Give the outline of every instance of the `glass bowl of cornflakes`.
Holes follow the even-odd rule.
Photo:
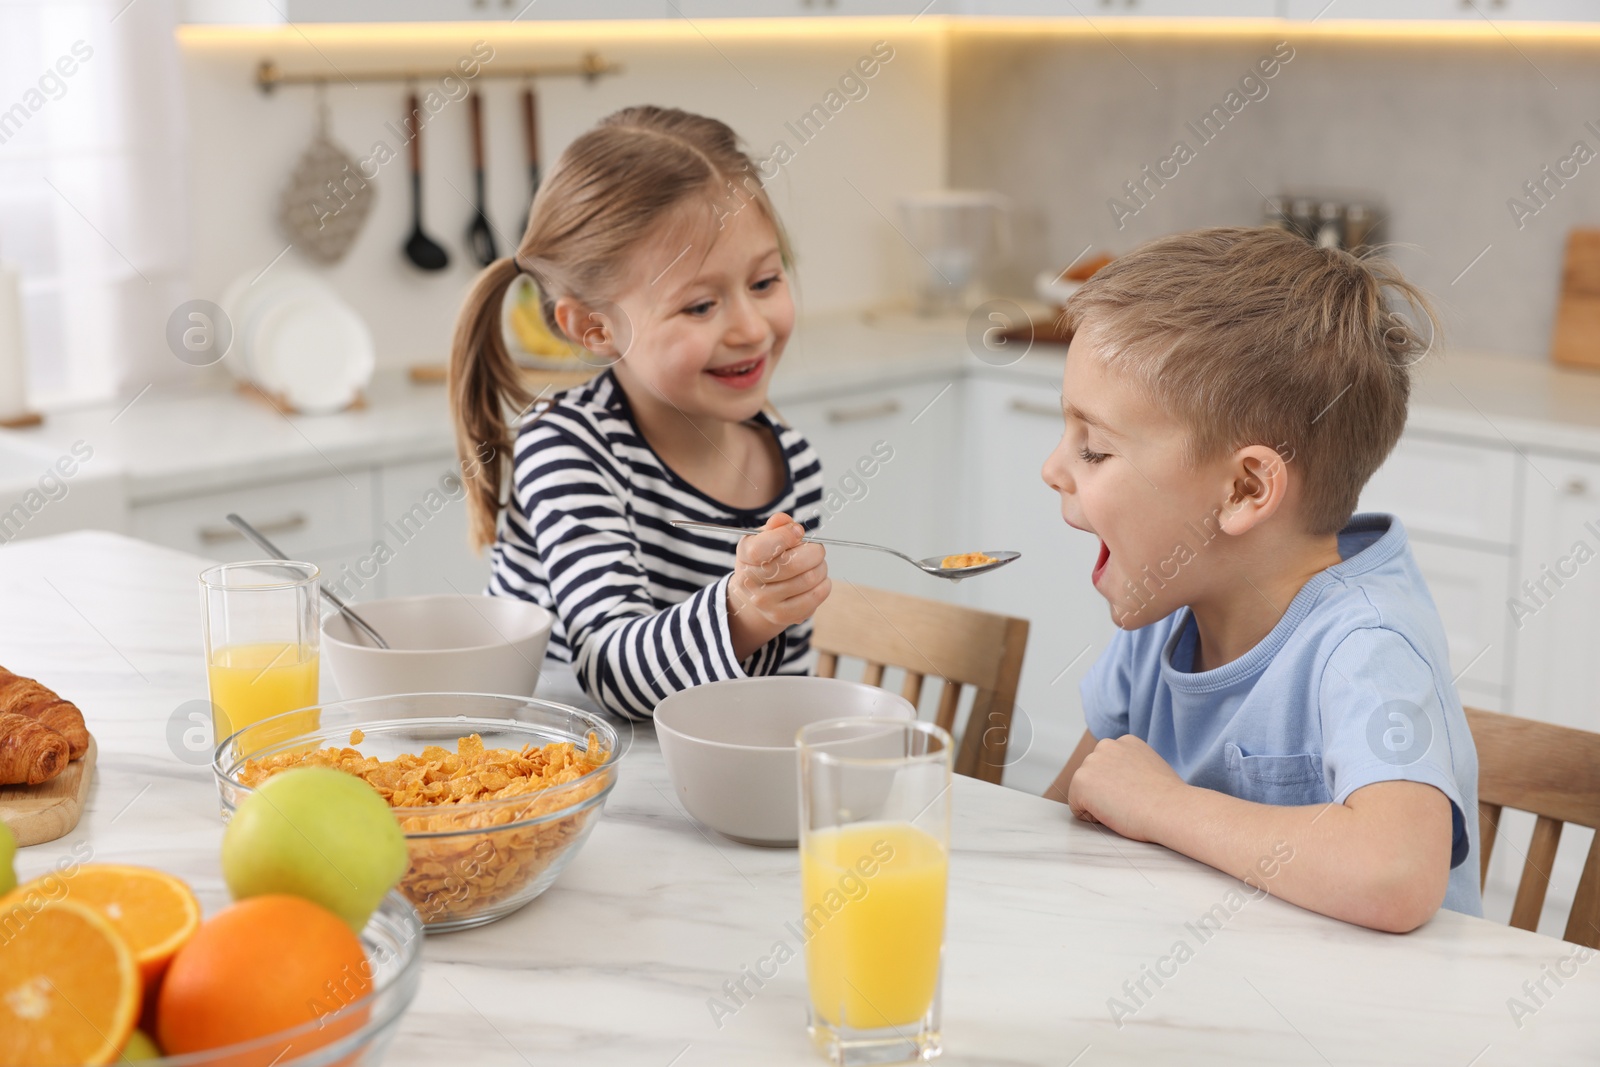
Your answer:
[[[325,704],[280,714],[240,729],[217,746],[213,764],[226,820],[253,788],[275,774],[299,766],[328,766],[363,778],[390,804],[406,836],[411,862],[397,889],[414,905],[429,934],[479,926],[508,915],[547,890],[578,851],[600,817],[620,759],[617,730],[603,716],[540,699],[487,694],[425,693],[389,695]]]

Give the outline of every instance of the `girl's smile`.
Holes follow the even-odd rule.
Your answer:
[[[758,357],[718,367],[707,368],[706,373],[719,384],[735,390],[743,391],[762,384],[770,361],[766,353]]]

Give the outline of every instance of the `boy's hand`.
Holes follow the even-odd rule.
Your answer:
[[[788,627],[808,619],[831,591],[823,546],[802,541],[805,529],[786,514],[778,513],[768,520],[762,533],[743,538],[737,547],[735,568],[728,589],[730,627],[735,655],[742,661]]]
[[[1075,815],[1084,821],[1099,822],[1127,838],[1143,841],[1157,841],[1156,824],[1161,813],[1175,802],[1179,793],[1189,787],[1145,741],[1131,735],[1120,737],[1100,740],[1072,776],[1068,792],[1068,804]]]

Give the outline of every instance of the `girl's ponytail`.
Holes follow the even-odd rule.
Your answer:
[[[459,315],[452,342],[448,379],[458,455],[466,497],[470,543],[476,551],[494,542],[503,483],[509,470],[514,442],[514,428],[507,419],[507,404],[521,412],[534,398],[521,381],[514,360],[507,349],[501,327],[501,310],[508,291],[520,272],[514,257],[503,257],[484,269],[473,283]]]

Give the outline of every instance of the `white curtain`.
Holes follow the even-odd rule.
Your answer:
[[[147,384],[180,376],[187,368],[166,348],[166,318],[188,296],[184,127],[181,72],[175,35],[179,0],[0,0],[0,258],[21,267],[32,406],[40,410],[133,395]]]

